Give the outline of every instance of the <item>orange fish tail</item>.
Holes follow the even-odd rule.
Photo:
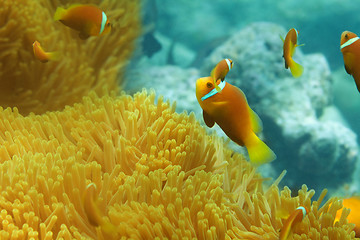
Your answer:
[[[48,55],[49,59],[54,61],[58,61],[60,59],[60,55],[59,52],[49,52]]]
[[[303,72],[303,68],[300,64],[296,63],[292,58],[289,65],[292,75],[296,78],[301,76]]]
[[[245,145],[247,149],[249,156],[251,162],[256,165],[259,165],[270,162],[276,159],[276,156],[274,152],[260,139],[259,139],[253,132],[249,140],[245,142]]]
[[[54,16],[54,20],[57,21],[62,19],[64,14],[66,11],[64,8],[58,7],[55,12]]]

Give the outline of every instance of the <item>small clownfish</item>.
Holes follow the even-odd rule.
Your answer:
[[[33,51],[36,58],[40,61],[44,63],[48,62],[50,60],[57,60],[59,59],[59,55],[58,52],[45,52],[38,41],[34,41],[33,46]]]
[[[335,217],[335,221],[339,221],[342,213],[343,208],[345,208],[350,209],[350,213],[347,218],[348,222],[351,223],[355,224],[354,230],[355,232],[355,237],[358,238],[360,237],[360,197],[356,196],[344,199],[343,200],[343,207],[339,210],[337,212]]]
[[[294,212],[287,218],[281,229],[279,236],[279,240],[287,240],[291,232],[291,231],[296,224],[301,222],[304,218],[308,212],[308,211],[305,207],[301,206],[297,208],[296,208]]]
[[[344,66],[347,73],[353,76],[354,79],[358,90],[360,93],[360,69],[359,65],[360,61],[360,43],[359,38],[356,34],[349,31],[344,31],[341,36],[340,45],[340,49],[343,55],[344,62]]]
[[[215,87],[215,89],[219,92],[221,91],[220,87],[217,84],[217,80],[220,79],[222,80],[220,81],[224,81],[225,77],[230,70],[232,69],[233,65],[233,61],[230,59],[223,59],[217,64],[211,72],[211,76],[213,79],[213,83]]]
[[[108,218],[105,218],[98,205],[99,205],[98,199],[96,195],[96,185],[93,183],[89,183],[86,187],[83,197],[84,207],[85,213],[91,225],[98,227],[100,226],[102,231],[106,236],[111,236],[115,238],[109,238],[112,239],[118,239],[115,236],[117,232],[116,231],[116,227],[112,224]]]
[[[58,7],[54,15],[54,20],[56,21],[58,20],[67,26],[78,31],[79,31],[79,35],[81,39],[85,39],[91,36],[99,36],[103,35],[107,33],[111,30],[111,25],[109,22],[105,13],[97,7],[92,5],[87,5],[75,4],[66,9]]]
[[[295,48],[303,45],[304,44],[299,45],[297,44],[298,32],[296,29],[292,28],[288,32],[285,38],[285,40],[281,37],[282,40],[284,44],[283,45],[283,57],[285,61],[285,67],[286,69],[290,68],[292,75],[296,78],[301,76],[303,71],[303,67],[299,64],[294,61],[292,57],[295,52]]]
[[[255,133],[258,133],[262,131],[262,122],[255,112],[250,108],[243,92],[238,88],[224,81],[218,80],[219,86],[222,92],[217,92],[213,83],[213,77],[204,77],[198,79],[196,83],[196,97],[203,111],[203,117],[205,122],[208,127],[213,127],[216,122],[230,139],[241,146],[246,146],[249,155],[250,161],[256,165],[258,165],[269,162],[275,159],[277,157],[274,153],[264,142],[259,139]]]

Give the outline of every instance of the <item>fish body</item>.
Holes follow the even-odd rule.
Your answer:
[[[302,221],[308,212],[306,208],[302,206],[296,208],[294,212],[287,218],[280,232],[279,239],[282,240],[287,240],[294,226],[298,223]]]
[[[217,84],[217,80],[219,80],[224,81],[225,77],[230,70],[232,69],[233,65],[233,61],[230,59],[223,59],[217,64],[211,72],[211,76],[213,79],[213,83],[215,87],[218,92],[221,91],[218,85]]]
[[[340,45],[340,49],[343,55],[344,62],[344,66],[347,73],[353,76],[354,79],[358,90],[360,93],[360,64],[359,66],[360,60],[360,43],[359,38],[356,34],[349,31],[344,31],[341,36]]]
[[[256,165],[262,164],[273,160],[277,157],[270,148],[254,134],[262,131],[262,122],[255,112],[250,108],[243,92],[238,88],[224,81],[218,80],[219,85],[222,89],[222,92],[217,92],[213,84],[213,77],[205,77],[197,80],[196,85],[196,97],[203,111],[203,117],[205,122],[208,127],[213,127],[216,122],[230,139],[241,146],[246,146],[250,157],[250,161]]]
[[[288,32],[286,36],[283,40],[283,57],[285,61],[285,68],[288,69],[289,67],[291,72],[294,77],[299,77],[301,76],[303,71],[303,67],[299,64],[295,62],[292,58],[295,52],[296,47],[300,46],[302,46],[297,44],[298,32],[296,29],[292,28]]]
[[[59,55],[58,54],[57,52],[45,52],[38,41],[34,41],[33,46],[33,51],[36,58],[40,61],[44,63],[48,62],[50,60],[58,60]]]
[[[76,4],[71,6],[67,9],[63,9],[65,8],[58,7],[54,15],[54,19],[55,21],[59,20],[61,22],[65,25],[75,30],[79,31],[79,35],[82,39],[86,39],[90,36],[99,36],[103,35],[107,33],[111,30],[111,25],[108,20],[106,14],[102,10],[95,6],[91,5],[86,5]]]
[[[98,227],[100,226],[103,233],[107,236],[112,236],[112,237],[108,239],[117,239],[115,236],[117,235],[116,231],[116,227],[110,222],[108,218],[104,217],[104,215],[101,211],[99,207],[98,196],[97,198],[96,191],[96,185],[93,183],[89,183],[86,187],[83,197],[84,209],[86,215],[91,225]]]
[[[344,208],[350,209],[350,213],[347,218],[348,222],[350,223],[354,223],[355,225],[354,232],[355,230],[355,237],[358,238],[360,237],[360,197],[354,196],[354,197],[343,199],[343,208],[337,211],[335,219],[335,221],[339,221],[341,216],[342,210]]]

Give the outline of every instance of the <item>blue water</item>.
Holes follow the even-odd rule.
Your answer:
[[[150,33],[154,35],[154,39],[160,43],[161,49],[153,45],[154,51],[148,59],[151,64],[163,66],[170,65],[180,66],[185,69],[193,67],[199,69],[206,65],[206,57],[210,55],[211,51],[242,29],[254,22],[270,22],[280,25],[285,29],[296,28],[299,32],[299,42],[305,44],[300,50],[305,54],[319,53],[324,55],[330,67],[331,73],[330,81],[333,89],[330,96],[332,100],[330,104],[336,107],[342,120],[335,119],[350,128],[355,134],[360,135],[360,93],[357,91],[352,77],[344,71],[342,54],[339,49],[340,41],[340,36],[343,31],[348,30],[360,34],[360,16],[354,3],[346,0],[341,2],[333,0],[306,1],[238,0],[214,0],[210,1],[198,0],[194,1],[184,0],[172,1],[148,0],[144,6],[144,26],[152,26]],[[331,188],[334,184],[321,177],[321,169],[318,169],[318,181],[310,180],[311,176],[307,176],[303,179],[303,183],[308,183],[311,188],[317,188],[316,184],[319,183],[320,188],[327,187]],[[294,180],[289,176],[284,179],[285,183],[293,184],[293,189],[300,188],[301,176]],[[348,177],[347,183],[356,185],[358,180],[355,173],[354,178]],[[174,51],[173,46],[182,47],[182,51]],[[342,186],[336,186],[334,191],[341,191]],[[146,48],[151,48],[153,43],[149,41]],[[267,138],[276,141],[275,136],[269,136]],[[280,166],[276,174],[280,173]],[[294,165],[299,164],[293,161]],[[279,153],[280,156],[285,154]]]

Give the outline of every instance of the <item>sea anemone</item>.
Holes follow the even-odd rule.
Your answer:
[[[49,239],[58,238],[117,239],[121,237],[137,239],[169,238],[228,239],[276,239],[285,220],[276,216],[279,209],[290,213],[301,204],[310,210],[308,215],[294,230],[294,239],[335,239],[354,239],[353,225],[346,223],[346,210],[340,222],[334,223],[335,211],[341,208],[341,202],[333,199],[319,207],[326,192],[321,193],[318,201],[310,201],[315,192],[304,186],[294,198],[286,186],[280,194],[277,186],[283,174],[269,188],[262,184],[265,180],[243,156],[227,148],[223,140],[214,135],[207,135],[205,130],[196,120],[193,114],[175,112],[175,105],[171,105],[160,98],[155,105],[155,92],[148,94],[145,90],[132,96],[123,94],[119,96],[109,95],[98,97],[94,92],[72,107],[67,107],[62,111],[50,112],[40,115],[22,116],[16,108],[0,109],[0,173],[1,239]]]
[[[100,37],[91,37],[87,40],[80,39],[77,32],[53,20],[53,15],[57,7],[66,7],[73,3],[80,3],[86,1],[66,1],[67,5],[57,0],[1,0],[0,5],[0,52],[0,105],[4,107],[17,107],[20,113],[27,114],[31,112],[38,113],[63,109],[65,105],[71,105],[78,102],[93,89],[98,95],[106,94],[111,90],[115,90],[119,88],[118,76],[123,74],[125,67],[134,47],[134,41],[140,33],[140,4],[139,0],[128,1],[96,0],[85,2],[97,5],[107,13],[109,19],[113,25],[112,31],[107,35]],[[32,45],[35,40],[39,41],[45,50],[60,52],[60,61],[51,61],[44,64],[37,60],[33,54]]]

